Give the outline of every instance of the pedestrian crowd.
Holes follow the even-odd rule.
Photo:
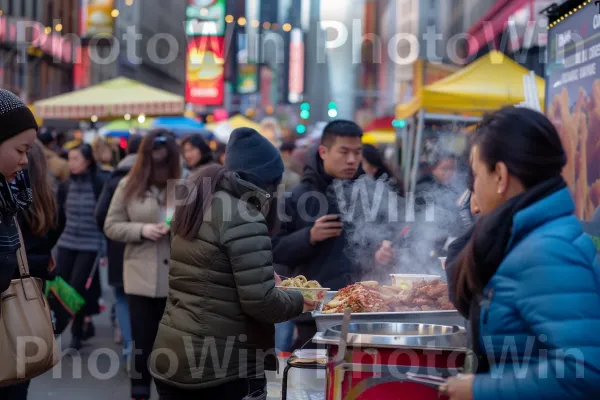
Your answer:
[[[450,400],[557,399],[588,399],[600,397],[600,272],[597,259],[600,217],[583,224],[574,215],[574,200],[561,174],[567,160],[558,132],[544,115],[525,108],[507,107],[485,117],[470,136],[467,152],[460,156],[439,152],[418,180],[415,204],[416,218],[410,221],[385,221],[386,212],[376,213],[384,234],[366,241],[359,260],[347,248],[359,224],[347,215],[347,206],[335,188],[365,179],[386,186],[386,196],[408,199],[404,184],[377,147],[363,144],[361,127],[352,121],[335,120],[326,125],[319,142],[305,149],[288,140],[278,148],[253,128],[234,129],[228,143],[213,147],[199,134],[181,139],[163,129],[129,137],[125,156],[116,161],[111,147],[100,138],[63,150],[57,148],[55,135],[39,128],[31,111],[13,93],[0,89],[0,357],[16,365],[18,354],[12,344],[21,325],[60,335],[70,324],[72,350],[81,350],[95,335],[94,317],[103,311],[99,268],[107,263],[109,284],[114,292],[114,328],[130,377],[130,398],[149,400],[153,381],[162,400],[207,398],[240,399],[266,397],[266,371],[277,369],[277,356],[310,345],[317,328],[310,312],[318,305],[298,292],[277,289],[281,279],[301,275],[335,291],[371,276],[385,276],[401,267],[408,256],[427,267],[438,266],[437,256],[447,255],[445,272],[451,301],[468,322],[469,344],[464,376],[449,379],[446,390]],[[0,400],[25,400],[31,379],[52,368],[59,361],[51,355],[14,375],[12,368],[0,367]],[[53,324],[32,320],[13,311],[32,298],[46,299],[38,302]],[[436,219],[427,221],[428,195],[433,197]],[[508,355],[506,345],[511,339],[516,344]],[[417,242],[431,244],[424,250]],[[14,294],[18,287],[26,296]]]

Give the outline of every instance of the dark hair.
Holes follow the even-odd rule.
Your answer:
[[[179,200],[186,199],[183,205],[176,208],[172,221],[171,230],[173,235],[179,236],[186,240],[190,241],[194,239],[199,231],[201,226],[204,221],[203,218],[214,198],[218,185],[224,177],[227,171],[226,168],[218,164],[214,164],[206,167],[199,172],[191,175],[188,179],[196,190],[190,190],[185,187],[178,187],[176,191],[176,198]],[[204,182],[210,182],[210,188],[205,188]],[[188,190],[187,194],[180,192],[185,189]]]
[[[73,151],[79,151],[82,155],[85,160],[89,162],[88,170],[94,172],[97,168],[96,159],[95,159],[93,150],[92,146],[86,143],[82,143],[70,149],[67,154]]]
[[[213,160],[213,155],[212,151],[210,147],[206,142],[201,135],[196,134],[194,135],[190,135],[184,138],[181,144],[182,148],[185,144],[189,144],[199,150],[201,154],[201,158],[200,165],[205,164]],[[188,166],[193,168],[194,166]]]
[[[26,167],[30,177],[33,196],[33,200],[31,206],[23,212],[24,219],[34,236],[43,237],[52,229],[56,228],[58,221],[58,208],[55,193],[52,182],[52,176],[49,174],[45,155],[42,148],[42,143],[34,142],[28,155],[28,163]]]
[[[387,175],[389,179],[393,178],[393,173],[392,175],[390,168],[386,164],[383,157],[378,149],[372,145],[368,144],[363,145],[362,154],[363,158],[370,164],[377,168],[378,170],[375,176],[375,179],[378,179],[385,174]]]
[[[484,118],[477,130],[473,134],[473,145],[477,146],[481,160],[486,163],[489,169],[493,170],[498,162],[503,162],[507,167],[509,173],[517,178],[528,189],[549,179],[560,176],[566,163],[566,155],[559,136],[553,124],[542,114],[531,109],[515,107],[506,107]],[[479,235],[477,224],[472,237],[458,256],[451,278],[453,282],[455,303],[458,309],[463,314],[467,312],[473,293],[480,293],[483,289],[483,284],[478,276],[478,266],[475,258],[473,237]]]
[[[127,154],[136,154],[138,151],[142,141],[143,137],[141,135],[135,134],[137,135],[132,135],[128,138],[127,145]]]
[[[167,148],[167,158],[160,167],[166,167],[168,175],[167,179],[177,179],[181,176],[180,151],[174,136],[170,132],[163,130],[155,130],[146,134],[143,138],[141,143],[136,161],[128,175],[128,179],[124,189],[124,200],[127,204],[130,200],[142,198],[148,188],[152,186],[155,182],[158,166],[153,157],[153,151],[162,148]]]
[[[287,152],[291,153],[292,152],[296,149],[296,145],[294,141],[290,140],[287,140],[282,143],[280,147],[280,152]]]
[[[321,140],[321,145],[328,147],[330,147],[334,144],[336,137],[350,137],[361,138],[363,135],[363,131],[355,122],[347,120],[336,120],[329,123],[325,126]]]
[[[519,179],[526,188],[530,188],[546,180],[560,175],[567,161],[566,154],[559,135],[551,121],[544,115],[531,109],[510,106],[502,109],[486,117],[473,134],[473,145],[477,146],[481,160],[485,162],[491,171],[495,169],[497,163],[502,162],[506,165],[509,173]]]
[[[46,126],[42,127],[41,127],[38,133],[38,140],[45,146],[47,146],[52,143],[55,139],[53,132],[54,132],[54,129],[50,127],[44,127]]]

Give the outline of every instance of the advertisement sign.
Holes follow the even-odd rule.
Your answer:
[[[298,28],[294,28],[291,32],[289,66],[289,78],[288,85],[289,89],[288,100],[291,103],[297,103],[303,100],[304,86],[304,59],[305,55],[304,53],[305,47],[304,49],[303,31]]]
[[[112,11],[114,8],[114,0],[81,0],[81,13],[80,34],[84,37],[89,37],[99,35],[113,35],[113,19],[111,15]]]
[[[189,0],[186,11],[186,36],[224,36],[225,32],[225,15],[226,9],[225,0]]]
[[[595,209],[600,205],[600,38],[600,17],[597,6],[592,2],[563,20],[549,31],[548,64],[546,75],[546,113],[556,126],[567,154],[567,164],[563,173],[575,200],[577,217],[589,221]]]
[[[274,81],[275,77],[272,69],[267,65],[262,65],[260,69],[260,104],[263,109],[274,104],[272,93],[274,86]]]
[[[188,49],[187,47],[186,68],[185,99],[187,103],[199,105],[222,105],[224,98],[224,38],[220,37],[197,37],[189,40]]]
[[[248,44],[248,35],[244,33],[240,33],[238,36],[238,41],[237,64],[238,66],[236,92],[242,94],[250,94],[258,91],[258,76],[257,65],[249,62],[248,51],[249,51]]]

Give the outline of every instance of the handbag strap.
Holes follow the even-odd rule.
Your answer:
[[[13,221],[15,225],[18,232],[19,238],[20,246],[17,252],[17,259],[19,267],[19,270],[21,278],[25,278],[30,276],[29,266],[26,254],[25,245],[21,230],[18,221],[17,216],[13,217]]]

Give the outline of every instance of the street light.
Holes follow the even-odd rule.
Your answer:
[[[234,19],[233,15],[227,15],[225,18],[226,23],[231,23],[235,20]]]
[[[98,117],[95,115],[94,114],[91,118],[91,120],[94,124],[95,123],[98,121]]]
[[[131,114],[128,113],[124,115],[124,119],[127,121],[131,120]]]
[[[59,23],[55,26],[55,30],[58,32],[61,32],[63,28],[63,25]]]
[[[118,9],[113,9],[111,13],[111,15],[113,18],[117,18],[119,15],[120,14]]]
[[[238,24],[241,26],[245,26],[247,21],[245,17],[240,17],[238,20]]]
[[[145,122],[146,118],[144,114],[140,114],[142,115],[139,115],[138,119],[138,123],[143,124]]]

